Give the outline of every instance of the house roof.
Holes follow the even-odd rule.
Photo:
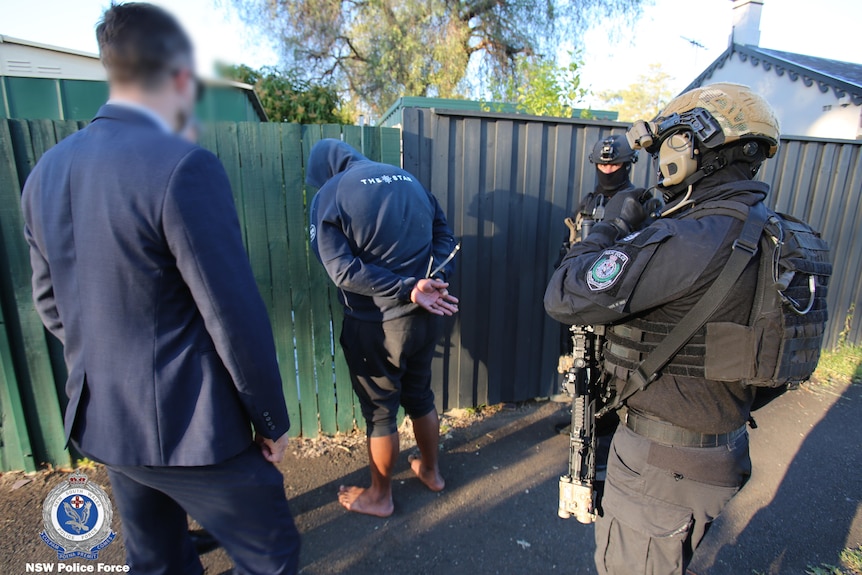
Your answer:
[[[100,58],[98,54],[47,44],[0,34],[0,44],[13,44],[30,48],[74,56],[83,59],[88,62],[99,62]],[[218,78],[206,77],[201,79],[207,87],[226,87],[236,89],[244,93],[261,120],[268,122],[268,118],[260,100],[252,85]],[[38,77],[52,77],[61,78],[64,76],[57,76],[51,68],[43,68],[44,73],[40,73]],[[30,76],[30,62],[24,62],[28,68],[27,73],[22,74],[12,69],[8,75],[15,76],[19,75]],[[99,78],[85,78],[95,80],[106,80],[99,64]],[[4,75],[3,67],[0,65],[0,76]]]
[[[809,87],[815,84],[821,92],[826,93],[831,89],[837,98],[849,96],[854,105],[862,105],[862,64],[846,62],[740,44],[733,43],[701,74],[683,91],[686,91],[704,85],[718,68],[722,68],[735,52],[743,62],[749,61],[753,66],[761,66],[766,72],[773,71],[779,76],[786,74],[791,81],[801,80],[805,86]]]
[[[99,60],[99,55],[93,53],[52,45],[0,34],[0,43],[14,44],[41,49],[83,57],[90,59]]]
[[[515,104],[499,102],[490,102],[474,100],[438,98],[411,96],[405,96],[397,99],[395,103],[384,113],[381,120],[377,122],[377,126],[391,127],[400,123],[401,111],[405,108],[433,108],[441,110],[456,110],[476,112],[485,111],[490,111],[502,113],[522,113]],[[618,112],[605,110],[590,109],[586,110],[591,115],[590,119],[616,121],[618,117]],[[579,118],[585,110],[575,107],[572,111],[572,118]]]

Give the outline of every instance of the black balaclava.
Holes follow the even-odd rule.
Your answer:
[[[596,167],[598,180],[598,186],[604,195],[610,195],[622,188],[626,186],[629,180],[630,164],[624,164],[621,168],[609,174],[604,173]]]

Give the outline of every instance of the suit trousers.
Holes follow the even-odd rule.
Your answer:
[[[612,440],[602,503],[602,514],[595,523],[596,554],[595,558],[598,575],[684,575],[693,554],[714,520],[747,480],[751,471],[747,433],[740,434],[731,444],[717,447],[697,448],[672,447],[654,442],[620,424]]]
[[[115,501],[122,519],[122,530],[130,572],[139,575],[194,575],[202,573],[203,569],[188,534],[187,513],[199,522],[223,547],[234,562],[236,573],[244,575],[279,575],[296,574],[298,567],[300,537],[293,520],[285,494],[282,474],[263,457],[257,445],[251,444],[245,451],[226,461],[213,465],[195,467],[107,466]]]

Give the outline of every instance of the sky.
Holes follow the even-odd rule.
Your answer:
[[[675,94],[684,88],[726,49],[731,28],[731,0],[652,0],[633,28],[609,36],[608,29],[614,29],[614,22],[603,22],[586,32],[583,39],[584,59],[582,83],[594,93],[623,88],[634,82],[653,63],[659,63],[673,78],[671,88]],[[858,0],[765,0],[762,13],[760,47],[862,63],[862,50],[858,46],[858,36],[862,30],[862,3]],[[196,45],[199,71],[207,76],[216,61],[247,64],[254,67],[278,64],[278,52],[262,34],[244,24],[226,0],[152,0],[174,13],[190,33]],[[110,0],[0,0],[0,34],[96,53],[94,27]],[[600,108],[598,99],[591,96],[585,103]],[[567,53],[573,46],[563,45],[560,52]],[[694,47],[687,39],[698,42],[703,48]]]

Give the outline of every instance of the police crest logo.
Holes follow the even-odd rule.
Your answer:
[[[112,505],[106,492],[99,486],[89,481],[88,477],[80,471],[75,471],[64,482],[52,489],[43,503],[43,513],[44,529],[40,536],[44,542],[58,553],[58,559],[63,560],[77,557],[93,560],[98,559],[99,552],[112,542],[116,535],[111,529],[111,522],[113,514]]]
[[[621,275],[625,267],[629,261],[629,257],[625,253],[615,250],[606,250],[599,257],[589,270],[586,278],[588,286],[591,291],[601,291],[609,288],[614,285]]]

